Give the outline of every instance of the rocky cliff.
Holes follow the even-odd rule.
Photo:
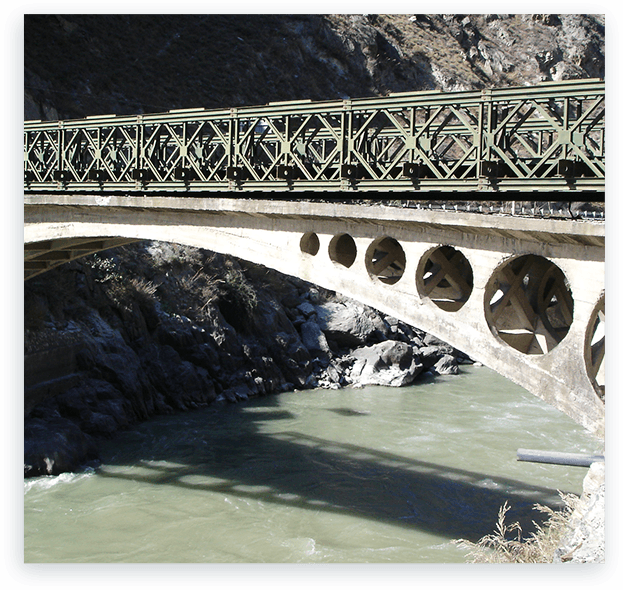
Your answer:
[[[452,15],[367,15],[28,15],[25,19],[25,119],[72,118],[108,113],[131,114],[192,107],[219,108],[297,99],[321,100],[378,95],[393,92],[439,89],[445,91],[514,85],[532,85],[541,81],[605,76],[605,18],[599,15],[458,14]]]

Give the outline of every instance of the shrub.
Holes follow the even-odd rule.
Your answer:
[[[221,283],[218,305],[221,312],[229,324],[237,330],[245,332],[251,328],[252,323],[253,313],[257,304],[257,295],[253,287],[246,278],[242,270],[230,266],[225,273],[225,280]]]
[[[93,275],[95,282],[104,283],[121,280],[123,277],[120,266],[114,257],[109,257],[102,253],[95,253],[84,258],[84,264],[92,269]]]
[[[184,293],[193,293],[203,303],[198,309],[198,314],[201,315],[209,305],[217,301],[220,295],[220,291],[224,281],[216,276],[207,274],[201,268],[191,276],[184,276],[178,279],[178,283]]]

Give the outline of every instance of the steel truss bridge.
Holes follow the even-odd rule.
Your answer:
[[[556,193],[556,200],[604,201],[605,182],[605,83],[593,79],[540,84],[536,86],[447,93],[435,91],[400,93],[383,97],[320,102],[298,101],[218,110],[192,109],[128,116],[107,115],[67,121],[29,121],[24,123],[24,185],[26,192],[77,191],[141,193],[175,191],[197,192],[216,191],[346,191],[351,192],[394,191],[409,193],[412,199],[441,198],[429,193],[459,193],[453,198],[487,200],[521,200],[526,193]]]

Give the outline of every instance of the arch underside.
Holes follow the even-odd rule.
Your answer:
[[[101,237],[97,238],[83,237],[81,238],[60,238],[25,244],[24,249],[24,279],[26,280],[43,273],[57,266],[93,253],[117,247],[137,241],[120,237]]]
[[[25,223],[25,273],[33,276],[55,265],[93,252],[140,240],[168,241],[228,254],[297,277],[358,300],[436,336],[513,381],[560,410],[599,437],[603,437],[604,423],[603,383],[596,383],[597,375],[603,375],[603,340],[586,336],[605,320],[605,307],[595,310],[603,296],[603,253],[586,256],[586,245],[574,247],[539,242],[518,240],[511,246],[493,233],[486,235],[422,225],[409,228],[396,224],[361,222],[330,217],[261,215],[189,214],[175,211],[145,211],[128,221],[120,210],[100,211],[96,220],[91,212],[74,209],[70,219],[57,208],[54,214]],[[522,285],[533,282],[508,262],[521,256],[533,255],[532,267],[545,274],[546,286],[522,296]],[[518,315],[523,323],[513,334],[512,314]],[[494,292],[501,291],[494,301],[491,283],[497,277]],[[554,261],[554,272],[541,260]],[[541,308],[529,301],[539,296]],[[562,287],[570,285],[569,296]]]

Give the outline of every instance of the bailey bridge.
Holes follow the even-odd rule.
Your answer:
[[[603,82],[590,80],[479,92],[399,94],[387,97],[318,103],[298,102],[216,111],[193,110],[129,117],[106,116],[74,121],[24,123],[25,200],[24,215],[25,279],[83,255],[138,240],[170,241],[228,254],[290,274],[360,301],[437,336],[561,410],[601,438],[604,432],[605,227],[603,221],[521,217],[381,204],[389,199],[408,204],[429,200],[494,201],[604,201],[604,137],[605,115]]]

